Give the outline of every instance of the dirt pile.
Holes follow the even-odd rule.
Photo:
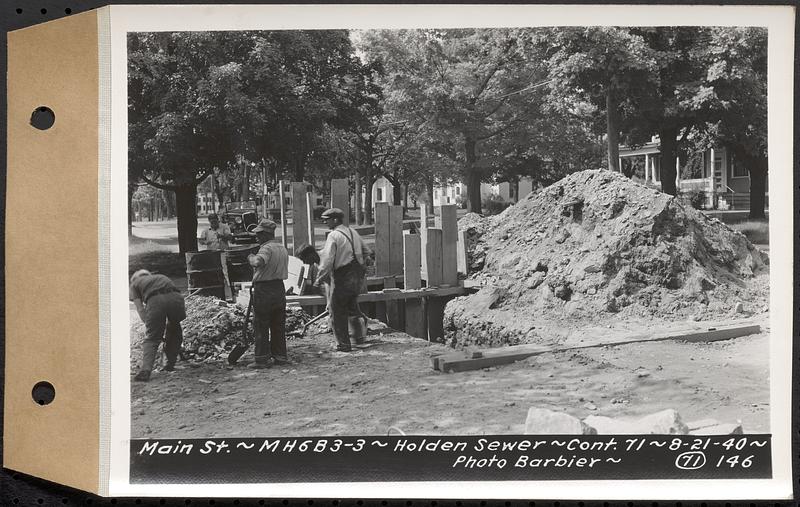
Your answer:
[[[185,359],[194,362],[212,363],[226,359],[229,351],[237,344],[242,342],[246,310],[241,305],[226,303],[216,298],[207,296],[190,296],[185,299],[187,318],[182,322],[183,336],[182,351]],[[133,350],[131,361],[137,364],[140,359],[141,342],[145,337],[146,329],[143,323],[136,316],[132,315],[131,332]],[[311,318],[300,307],[287,306],[286,333],[300,329]],[[251,314],[248,328],[251,341],[253,334],[253,318]]]
[[[474,241],[470,248],[471,264],[482,268],[470,277],[485,284],[477,294],[455,299],[446,306],[445,330],[452,345],[493,345],[553,341],[564,329],[616,319],[657,320],[710,320],[766,312],[768,303],[768,258],[740,233],[665,194],[636,183],[620,174],[601,169],[572,174],[551,186],[531,194],[496,217],[481,220],[473,216],[459,227],[473,232]]]

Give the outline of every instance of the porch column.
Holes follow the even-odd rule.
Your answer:
[[[650,178],[650,170],[649,166],[650,162],[649,154],[645,153],[645,181],[648,181]]]
[[[678,155],[676,155],[676,174],[675,181],[676,187],[679,192],[680,188],[680,159]]]
[[[622,159],[621,155],[618,160],[618,169],[621,174],[622,172]]]

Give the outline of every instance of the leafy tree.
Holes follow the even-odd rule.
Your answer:
[[[654,68],[650,52],[641,37],[630,33],[627,29],[612,27],[569,27],[544,30],[537,34],[534,41],[545,49],[548,59],[549,76],[552,80],[553,100],[577,103],[587,100],[599,111],[604,111],[606,118],[605,126],[607,151],[607,167],[618,172],[618,148],[620,140],[619,134],[623,127],[620,117],[622,110],[630,109],[628,102],[633,97],[641,94],[641,90]]]
[[[440,139],[435,143],[426,143],[428,147],[439,145],[444,148],[440,153],[455,151],[460,168],[457,176],[467,184],[468,210],[481,211],[480,184],[491,176],[496,164],[491,155],[503,150],[487,149],[490,143],[514,138],[515,131],[524,127],[531,115],[538,114],[542,91],[536,87],[546,73],[540,64],[523,51],[517,31],[501,29],[465,29],[461,30],[423,30],[371,31],[363,33],[360,48],[365,54],[367,61],[379,61],[386,73],[384,91],[388,111],[412,125],[427,125]]]

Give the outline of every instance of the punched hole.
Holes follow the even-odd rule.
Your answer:
[[[38,404],[43,406],[51,403],[55,397],[55,390],[52,384],[46,381],[42,381],[35,384],[32,390],[32,399]]]
[[[42,15],[45,15],[47,13],[47,9],[43,8],[40,11]]]
[[[69,15],[69,14],[73,13],[72,12],[71,8],[65,8],[65,14]]]
[[[15,12],[18,14],[22,14],[23,10],[24,9],[18,8],[16,8]]]
[[[31,116],[30,123],[33,127],[42,130],[46,130],[52,127],[55,121],[55,114],[51,109],[45,106],[40,106],[34,110]]]

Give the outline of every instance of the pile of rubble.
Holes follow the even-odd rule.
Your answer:
[[[563,435],[570,434],[599,435],[615,434],[636,435],[659,434],[692,435],[716,435],[743,434],[743,429],[741,423],[722,423],[713,419],[706,419],[684,423],[678,412],[673,409],[667,409],[636,420],[617,419],[603,416],[591,415],[582,420],[569,414],[536,407],[530,407],[526,420],[525,434],[534,434]]]
[[[182,322],[183,336],[182,353],[184,359],[193,362],[214,363],[225,359],[234,346],[242,342],[246,310],[242,305],[227,303],[214,297],[196,295],[187,297],[185,301],[187,318]],[[286,334],[301,329],[311,318],[300,307],[289,306],[287,310],[286,325]],[[141,341],[146,337],[146,327],[137,317],[131,324],[132,344],[133,348],[131,360],[137,364],[140,359]],[[248,335],[252,342],[253,332],[253,318],[251,314],[248,326]]]
[[[458,223],[473,239],[469,246],[471,266],[481,270],[471,276],[485,287],[476,294],[456,299],[447,305],[444,328],[451,345],[497,345],[538,342],[544,339],[537,330],[544,322],[582,325],[604,323],[612,317],[645,320],[709,320],[758,314],[768,311],[768,257],[738,232],[671,197],[611,171],[594,170],[575,173],[546,188],[533,193],[499,215],[483,219],[476,215],[468,215]]]

